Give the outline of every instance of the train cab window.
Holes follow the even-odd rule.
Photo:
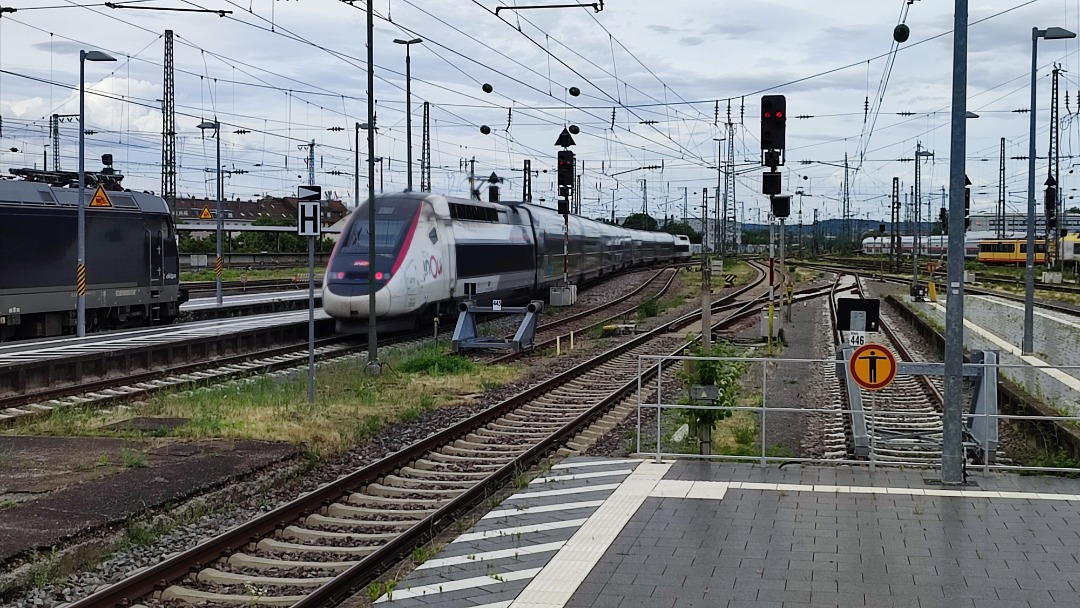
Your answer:
[[[1080,243],[1073,243],[1073,254],[1076,256],[1080,256]]]
[[[419,211],[414,202],[394,201],[389,204],[380,204],[376,209],[375,236],[375,247],[377,255],[385,255],[394,253],[411,225],[413,219]],[[366,253],[369,243],[368,220],[352,221],[349,226],[349,232],[341,234],[342,248],[359,252]],[[365,218],[366,213],[361,206],[358,218]]]
[[[433,245],[438,242],[438,235],[436,230],[437,229],[433,227],[428,234],[429,239]]]

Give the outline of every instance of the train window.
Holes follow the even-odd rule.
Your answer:
[[[434,227],[429,231],[428,236],[432,244],[436,244],[438,241],[438,237],[436,229]]]
[[[1073,254],[1076,255],[1080,255],[1080,243],[1074,243],[1073,246]]]
[[[497,210],[493,208],[483,207],[479,206],[450,203],[450,214],[453,219],[478,221],[495,222],[499,222],[499,214]]]

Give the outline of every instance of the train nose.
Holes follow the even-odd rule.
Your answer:
[[[324,311],[332,317],[343,319],[351,318],[356,319],[365,319],[369,317],[369,295],[365,293],[353,295],[343,295],[333,292],[340,289],[340,285],[333,288],[324,288],[322,303]],[[391,307],[391,294],[389,289],[385,286],[375,291],[375,309],[378,316],[389,314]]]

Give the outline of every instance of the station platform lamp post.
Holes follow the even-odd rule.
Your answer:
[[[86,250],[85,185],[85,79],[85,61],[101,62],[116,61],[114,57],[97,50],[80,50],[79,124],[79,151],[77,227],[78,232],[77,239],[77,267],[76,280],[77,302],[77,337],[84,337],[86,326],[86,305],[85,301],[86,285]],[[54,149],[54,154],[59,153]]]
[[[221,145],[220,122],[216,120],[201,122],[197,127],[203,130],[213,129],[216,141],[216,170],[215,174],[216,192],[216,249],[215,272],[215,296],[217,306],[222,306],[223,302],[222,284],[223,262],[223,214],[222,205],[223,191],[221,164]]]
[[[1029,129],[1028,180],[1028,198],[1027,221],[1024,323],[1022,345],[1022,354],[1028,355],[1033,352],[1034,288],[1035,245],[1035,178],[1037,91],[1036,77],[1037,73],[1037,44],[1039,37],[1047,40],[1070,39],[1077,37],[1075,33],[1060,27],[1051,27],[1043,30],[1033,26],[1032,35]]]

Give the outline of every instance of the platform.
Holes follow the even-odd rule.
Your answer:
[[[74,336],[65,336],[35,341],[24,341],[0,345],[0,368],[87,355],[113,354],[150,345],[167,345],[193,339],[237,334],[260,329],[271,329],[307,322],[309,314],[307,310],[183,323],[152,327],[91,334],[82,338]],[[315,311],[315,320],[319,322],[331,318],[320,308]]]
[[[222,308],[240,308],[271,303],[290,303],[303,300],[305,307],[309,297],[309,293],[305,283],[304,288],[285,291],[227,295],[223,296]],[[181,305],[180,309],[181,313],[193,313],[217,308],[216,296],[194,298]],[[315,298],[316,306],[321,306],[321,288],[316,284]]]
[[[949,489],[924,480],[938,477],[935,471],[818,467],[761,468],[755,465],[574,458],[563,462],[500,505],[398,584],[389,600],[385,595],[377,603],[385,608],[430,606],[504,608],[608,607],[825,608],[873,607],[1023,608],[1076,606],[1080,595],[1080,494],[1080,480],[995,474],[971,476],[972,485]]]

